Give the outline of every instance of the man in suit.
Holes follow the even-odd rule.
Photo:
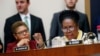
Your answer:
[[[33,35],[36,33],[41,33],[43,37],[44,43],[46,41],[45,37],[45,33],[42,21],[41,19],[35,16],[30,14],[28,10],[28,8],[30,4],[30,0],[15,0],[16,4],[16,7],[18,11],[18,13],[6,19],[6,20],[4,28],[4,37],[5,43],[4,41],[5,49],[6,51],[7,44],[11,42],[15,41],[15,39],[13,35],[12,34],[11,27],[13,23],[17,21],[21,21],[25,22],[29,29],[29,31],[31,35],[30,39],[34,40],[33,39],[35,38],[32,38],[32,34]]]
[[[86,15],[85,14],[80,12],[75,9],[76,5],[76,2],[77,4],[78,0],[64,0],[66,5],[65,11],[66,10],[72,10],[76,11],[79,15],[80,18],[78,24],[79,22],[79,27],[83,32],[87,32],[90,31],[89,26],[88,20]],[[54,38],[52,37],[59,36],[63,36],[63,31],[62,33],[61,27],[59,21],[59,16],[62,11],[58,12],[53,15],[52,23],[51,21],[50,35],[50,40]]]

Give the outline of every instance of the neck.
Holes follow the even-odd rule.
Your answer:
[[[74,10],[75,8],[75,6],[71,7],[67,6],[65,7],[68,8],[70,10]]]
[[[23,12],[18,12],[21,14],[27,15],[28,14],[28,10]]]

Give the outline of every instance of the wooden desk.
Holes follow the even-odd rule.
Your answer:
[[[95,54],[100,54],[100,44],[94,44],[90,45],[76,45],[64,47],[56,48],[47,49],[39,50],[33,50],[20,52],[10,53],[4,54],[0,54],[0,56],[90,56]],[[100,55],[99,55],[99,56],[100,56]]]

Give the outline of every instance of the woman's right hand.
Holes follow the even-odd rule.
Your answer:
[[[25,45],[29,45],[28,44],[30,40],[28,39],[24,39],[20,40],[17,44],[17,48],[18,47]]]

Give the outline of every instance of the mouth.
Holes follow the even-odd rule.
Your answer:
[[[68,34],[67,37],[71,39],[72,37],[73,39],[73,34]]]
[[[22,9],[21,5],[20,7],[19,5],[18,10]]]

